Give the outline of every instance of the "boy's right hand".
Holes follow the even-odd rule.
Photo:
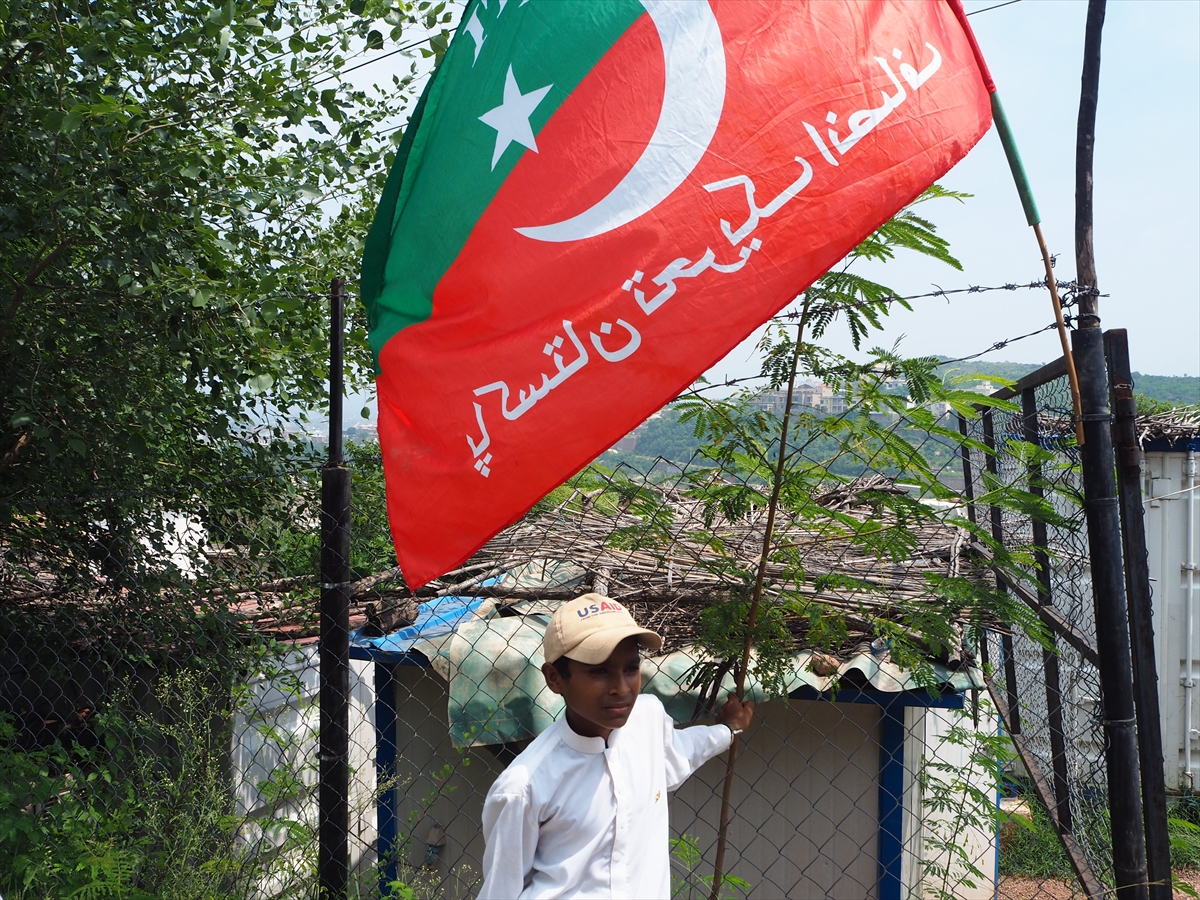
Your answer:
[[[742,731],[749,727],[753,717],[754,703],[750,701],[742,701],[732,694],[717,713],[717,721],[728,726],[735,731]]]

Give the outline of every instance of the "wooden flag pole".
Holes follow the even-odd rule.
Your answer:
[[[1016,143],[998,94],[993,90],[990,97],[994,120],[1012,172],[1028,223],[1033,228],[1042,258],[1046,275],[1046,283],[1050,293],[1072,398],[1075,430],[1078,446],[1085,444],[1080,386],[1063,314],[1051,257],[1040,226],[1040,217]]]
[[[1041,220],[1016,142],[995,85],[966,16],[961,0],[948,0],[970,44],[979,70],[989,95],[993,117],[1021,202],[1028,223],[1034,230],[1046,273],[1046,283],[1050,293],[1072,398],[1076,439],[1081,447],[1085,442],[1080,387],[1053,269],[1053,262],[1040,227]]]

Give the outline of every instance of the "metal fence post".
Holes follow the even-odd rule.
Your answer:
[[[1122,539],[1117,498],[1107,376],[1099,315],[1079,315],[1081,327],[1073,333],[1073,345],[1080,376],[1085,442],[1080,449],[1099,663],[1113,849],[1113,864],[1118,900],[1147,900],[1148,893],[1129,629],[1122,559]]]
[[[1020,712],[1013,639],[1010,633],[1001,635],[1001,641],[1007,698],[1007,704],[1010,716],[1009,727],[1010,734],[1018,736],[1021,732],[1021,717]],[[989,451],[986,457],[985,464],[987,471],[995,478],[999,479],[999,470],[996,456],[997,444],[994,431],[994,420],[992,410],[987,409],[982,414],[983,439]],[[999,544],[1004,544],[1002,510],[997,506],[992,504],[989,508],[992,537]],[[997,590],[1001,592],[1007,592],[1006,585],[997,574],[996,582]]]
[[[878,897],[882,900],[900,900],[903,892],[902,874],[903,840],[905,745],[905,706],[889,701],[880,708],[878,812],[879,831],[877,844],[878,854]]]
[[[1139,449],[1136,433],[1136,410],[1126,330],[1113,328],[1104,335],[1109,365],[1114,413],[1113,433],[1117,456],[1118,491],[1121,519],[1133,668],[1148,874],[1151,900],[1169,900],[1172,896],[1171,872],[1163,753],[1153,626],[1153,615],[1142,499]]]
[[[960,451],[964,484],[964,496],[966,500],[966,509],[969,522],[973,524],[977,522],[971,454],[970,447],[963,445]],[[981,664],[986,671],[990,664],[989,643],[988,633],[984,629],[979,644],[979,658]],[[969,430],[965,416],[959,412],[956,417],[960,435],[964,438],[969,438]]]
[[[336,278],[331,284],[329,448],[327,463],[322,472],[320,636],[319,658],[320,690],[318,864],[319,894],[321,900],[346,900],[349,871],[348,827],[349,823],[349,616],[351,472],[343,466],[342,434],[344,281]]]
[[[399,824],[397,772],[396,766],[399,752],[397,737],[398,716],[396,702],[396,672],[398,663],[378,661],[374,663],[376,700],[375,713],[376,722],[377,850],[376,856],[379,867],[379,893],[382,898],[388,896],[391,883],[399,878],[398,851],[398,836]]]
[[[1051,647],[1043,650],[1043,667],[1047,698],[1047,716],[1049,725],[1055,798],[1057,802],[1058,821],[1065,831],[1073,830],[1071,813],[1066,745],[1062,714],[1062,700],[1056,635],[1050,632]],[[1046,523],[1034,516],[1031,521],[1036,563],[1038,567],[1038,598],[1041,605],[1052,606],[1050,561],[1048,551],[1049,543]],[[1024,438],[1029,443],[1040,447],[1038,413],[1035,387],[1028,387],[1021,392]],[[1036,497],[1044,497],[1041,464],[1035,460],[1028,467],[1029,490]]]

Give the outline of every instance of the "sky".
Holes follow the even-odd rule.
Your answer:
[[[1128,328],[1133,370],[1156,375],[1200,375],[1200,3],[1195,0],[1109,0],[1104,27],[1094,161],[1094,241],[1103,328]],[[1059,257],[1055,273],[1063,280],[1074,279],[1074,164],[1086,0],[1022,0],[997,7],[1004,0],[964,0],[967,11],[1005,107],[1031,182],[1049,249]],[[974,195],[962,204],[947,199],[922,207],[963,265],[963,272],[921,257],[903,255],[883,266],[862,269],[906,297],[934,289],[1033,282],[1044,275],[1033,230],[1027,226],[995,128],[939,182],[946,188]],[[904,355],[966,356],[1054,321],[1047,290],[980,293],[913,301],[913,311],[897,308],[864,347],[898,345]],[[1061,355],[1057,334],[1048,332],[995,349],[973,364],[979,372],[987,371],[987,360],[1045,363]],[[707,373],[711,381],[757,374],[756,332]],[[856,356],[845,331],[834,326],[823,342],[838,352]],[[347,405],[347,425],[359,420],[357,410],[367,397],[353,397]],[[362,74],[380,78],[392,63],[382,61]],[[410,60],[393,56],[398,75],[406,73]]]

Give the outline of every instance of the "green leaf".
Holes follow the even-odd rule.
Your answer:
[[[435,58],[439,63],[448,46],[450,34],[446,29],[442,29],[439,33],[433,36],[430,40],[429,44]]]
[[[367,34],[366,47],[369,50],[375,50],[382,49],[384,45],[384,41],[382,33],[377,30],[373,29]]]
[[[395,898],[395,900],[416,900],[416,894],[412,887],[405,883],[400,881],[392,881],[387,884],[389,898]]]
[[[59,128],[60,133],[68,134],[77,130],[80,126],[87,111],[86,107],[79,106],[73,108],[65,114],[61,121]]]

